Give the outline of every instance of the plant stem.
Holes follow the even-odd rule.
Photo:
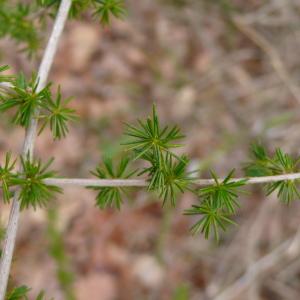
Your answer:
[[[159,230],[156,242],[156,255],[157,259],[160,264],[165,264],[164,249],[165,251],[167,239],[172,226],[172,211],[170,207],[166,207],[162,212],[163,216],[161,221]]]
[[[251,267],[239,278],[233,283],[229,286],[224,289],[218,294],[211,297],[215,300],[228,300],[235,299],[253,283],[256,278],[260,275],[269,271],[275,266],[283,262],[287,263],[294,260],[299,254],[300,238],[300,230],[298,230],[296,234],[275,248],[269,253],[264,256],[251,265]]]
[[[126,187],[143,187],[149,185],[145,179],[92,179],[70,178],[50,178],[43,181],[48,185],[67,186],[65,185],[80,186],[108,187],[128,186]],[[239,178],[234,178],[230,179],[230,182],[236,182],[242,180],[247,180],[245,184],[254,184],[267,183],[279,181],[292,180],[300,179],[300,173],[293,173],[289,174],[286,174],[270,176],[253,177],[249,178],[245,177]],[[215,183],[215,179],[198,179],[193,182],[199,186],[204,186],[211,185]],[[217,180],[220,182],[224,180],[222,177]]]
[[[11,263],[15,244],[18,225],[20,210],[20,204],[18,200],[19,194],[19,190],[15,194],[13,202],[7,227],[3,250],[0,263],[0,300],[4,300],[8,281]],[[62,33],[71,6],[72,0],[62,0],[56,18],[45,52],[42,59],[38,73],[39,82],[37,91],[38,91],[44,88],[48,77],[49,72],[53,62],[55,54],[57,50],[58,42]],[[23,146],[22,155],[27,155],[28,152],[32,156],[36,134],[37,128],[37,118],[39,111],[35,111],[35,117],[31,119],[30,125],[26,132],[25,138]]]

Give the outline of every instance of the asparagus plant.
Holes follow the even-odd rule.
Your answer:
[[[79,185],[96,191],[96,206],[102,209],[109,207],[120,209],[129,187],[146,187],[147,191],[155,193],[162,201],[162,205],[176,206],[178,195],[187,192],[193,193],[197,199],[195,204],[183,212],[187,216],[199,217],[191,228],[192,234],[203,233],[206,239],[212,234],[218,241],[220,230],[224,232],[229,225],[235,224],[234,218],[240,205],[239,196],[245,185],[259,183],[265,185],[266,195],[276,192],[279,199],[286,204],[290,204],[300,196],[298,186],[300,176],[298,164],[300,159],[285,153],[280,149],[276,149],[274,154],[270,156],[262,145],[257,144],[252,147],[252,159],[244,165],[245,178],[233,178],[234,170],[230,171],[224,178],[220,178],[211,170],[212,179],[200,179],[188,172],[189,160],[187,155],[179,155],[175,150],[183,145],[182,140],[184,136],[178,126],[161,125],[155,104],[149,117],[144,120],[139,120],[134,124],[126,124],[124,134],[128,138],[124,145],[124,156],[117,165],[111,158],[103,158],[103,163],[90,172],[95,178],[86,179],[57,177],[57,172],[50,170],[52,159],[45,163],[33,156],[33,152],[35,137],[49,125],[53,139],[63,139],[68,133],[69,123],[78,119],[74,110],[68,107],[70,98],[64,100],[59,87],[56,93],[52,92],[52,83],[47,80],[61,34],[68,16],[76,18],[91,7],[93,17],[99,19],[104,26],[108,25],[111,17],[122,17],[126,14],[123,1],[117,0],[41,0],[33,1],[29,4],[21,4],[17,1],[0,0],[0,36],[8,36],[17,41],[30,56],[40,49],[41,37],[39,30],[46,25],[49,18],[55,18],[53,29],[41,62],[39,70],[28,79],[23,74],[7,75],[8,66],[0,66],[0,112],[13,111],[12,123],[25,128],[26,134],[22,153],[18,155],[7,152],[0,167],[0,179],[4,204],[11,204],[11,212],[6,231],[0,265],[0,300],[9,299],[27,299],[29,288],[22,286],[6,294],[6,289],[16,236],[20,211],[31,208],[35,209],[47,206],[57,193],[62,193],[62,187],[66,185]],[[143,161],[144,168],[140,169],[132,168],[136,161]],[[43,292],[36,299],[43,300]],[[20,169],[15,169],[18,162]]]

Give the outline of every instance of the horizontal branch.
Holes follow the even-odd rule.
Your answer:
[[[146,180],[140,179],[91,179],[71,178],[49,178],[44,180],[44,182],[48,185],[64,186],[68,185],[77,186],[83,186],[104,187],[125,187],[123,186],[132,187],[142,187],[147,186],[147,184]]]
[[[132,187],[143,187],[149,185],[145,179],[91,179],[69,178],[50,178],[43,181],[49,185],[65,186],[68,185],[82,186],[105,187],[125,187],[123,186]],[[246,178],[247,177],[239,178],[232,178],[229,182],[236,182],[242,180],[247,180],[246,184],[252,184],[267,183],[279,181],[291,180],[300,179],[300,173],[293,173],[291,174],[287,174],[271,176],[267,176]],[[215,183],[214,179],[199,179],[194,181],[195,185],[204,186],[210,185]],[[221,181],[225,179],[221,178],[217,180]]]

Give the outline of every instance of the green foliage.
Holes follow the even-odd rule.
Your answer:
[[[41,291],[36,298],[36,300],[44,300],[45,298],[45,293],[42,291]],[[52,300],[54,300],[53,298]]]
[[[78,17],[79,16],[91,6],[92,6],[93,2],[93,0],[73,0],[69,15],[74,18]]]
[[[41,24],[37,24],[34,15],[37,9],[34,3],[28,4],[23,3],[20,1],[2,0],[0,3],[0,38],[6,37],[6,36],[10,37],[18,43],[24,45],[21,50],[27,52],[29,56],[30,56],[39,49],[40,45],[40,37],[38,32],[40,31]]]
[[[276,149],[275,153],[272,158],[268,156],[266,151],[263,146],[255,145],[252,150],[253,159],[245,166],[245,171],[248,176],[268,176],[286,174],[299,172],[298,171],[299,158],[294,158],[288,154],[284,153],[281,149]],[[288,205],[292,201],[300,198],[300,193],[297,185],[300,180],[285,180],[283,181],[277,181],[266,185],[267,196],[277,190],[277,195],[280,200]]]
[[[21,188],[19,198],[21,210],[31,207],[35,209],[38,207],[45,207],[50,199],[53,198],[56,193],[62,192],[61,188],[53,185],[48,185],[43,182],[45,179],[54,177],[56,174],[56,172],[47,170],[54,159],[51,159],[43,166],[40,160],[30,159],[29,155],[25,158],[21,157],[22,168],[23,170],[19,175],[17,181]]]
[[[28,294],[30,290],[31,289],[26,286],[15,287],[6,297],[6,300],[29,300]],[[34,299],[37,300],[44,300],[44,293],[43,291],[38,294],[38,296]]]
[[[61,0],[39,0],[33,1],[9,0],[0,0],[0,38],[9,37],[14,40],[17,44],[21,46],[20,50],[26,52],[30,58],[40,49],[43,33],[46,27],[49,16],[52,17],[56,14],[58,8]],[[93,15],[100,19],[100,22],[105,25],[109,24],[111,17],[122,18],[125,16],[126,12],[123,1],[119,0],[73,0],[69,16],[76,18],[80,16],[88,10],[92,8]]]
[[[97,5],[95,10],[94,15],[100,18],[100,22],[104,25],[108,25],[110,22],[111,15],[117,18],[122,18],[126,15],[126,11],[124,7],[124,1],[122,0],[96,0],[93,2]]]
[[[103,158],[103,166],[98,166],[92,174],[101,179],[128,179],[137,172],[128,172],[129,161],[139,159],[144,161],[148,164],[137,175],[146,175],[149,191],[156,191],[163,200],[163,205],[169,201],[172,206],[176,206],[176,199],[177,195],[191,189],[191,184],[195,181],[186,170],[189,160],[185,155],[178,156],[171,150],[181,146],[177,141],[183,138],[178,127],[161,126],[155,106],[153,106],[152,115],[145,120],[139,120],[136,126],[127,124],[125,134],[129,139],[125,144],[127,151],[132,151],[132,159],[127,157],[122,159],[119,165],[114,168],[112,158]],[[5,111],[11,108],[17,109],[13,121],[27,127],[36,109],[43,110],[40,118],[43,122],[40,132],[49,124],[54,139],[65,137],[68,132],[67,122],[76,120],[76,116],[73,110],[67,107],[70,99],[63,100],[59,87],[55,98],[51,93],[49,84],[41,91],[37,93],[37,80],[33,77],[28,83],[22,74],[11,81],[13,85],[11,93],[2,93],[1,98],[0,111]],[[233,171],[231,171],[225,179],[220,181],[212,171],[211,175],[215,181],[212,185],[196,190],[200,203],[185,211],[186,215],[198,215],[202,216],[191,228],[192,233],[202,232],[207,239],[212,232],[219,240],[219,229],[225,230],[227,226],[234,223],[231,218],[239,207],[238,196],[241,187],[246,184],[247,180],[232,180]],[[21,158],[24,172],[12,173],[16,161],[11,161],[11,155],[7,154],[4,165],[0,167],[0,180],[2,184],[4,202],[8,203],[11,196],[9,187],[13,185],[21,185],[21,191],[19,197],[21,204],[21,209],[31,207],[35,208],[45,206],[54,194],[61,191],[59,187],[46,185],[44,179],[54,177],[55,173],[47,170],[51,161],[44,166],[38,161]],[[298,159],[294,159],[289,155],[277,149],[273,157],[269,157],[264,147],[255,144],[252,148],[252,160],[246,164],[245,168],[247,176],[270,176],[297,172]],[[95,204],[100,208],[113,207],[120,209],[122,202],[122,197],[126,192],[126,188],[121,186],[117,187],[88,187],[98,191]],[[283,180],[267,184],[267,195],[276,190],[280,199],[287,203],[300,197],[296,180]],[[8,70],[5,65],[0,71]],[[6,78],[2,80],[12,80]]]
[[[286,180],[284,181],[278,181],[267,185],[267,195],[269,195],[276,190],[277,190],[277,197],[283,202],[289,205],[292,201],[300,199],[300,194],[297,186],[295,180]]]
[[[271,194],[273,191],[277,190],[277,195],[279,199],[287,204],[296,199],[300,199],[300,194],[297,185],[297,180],[286,180],[284,181],[278,181],[267,185],[267,195]],[[281,149],[277,149],[273,158],[271,161],[271,169],[274,175],[284,174],[297,172],[297,166],[299,162],[299,157],[298,159],[294,159],[288,154],[283,153]]]
[[[191,189],[194,180],[187,171],[189,160],[186,155],[177,155],[173,150],[182,145],[177,142],[184,137],[177,126],[161,126],[155,107],[153,104],[152,115],[145,120],[138,120],[136,125],[126,124],[125,135],[130,139],[124,144],[133,157],[122,158],[119,164],[115,167],[111,158],[103,158],[103,165],[98,167],[91,173],[100,179],[127,179],[137,173],[128,171],[129,161],[139,159],[147,164],[137,175],[145,175],[148,183],[148,190],[157,192],[163,200],[163,205],[168,202],[175,207],[177,195]],[[27,81],[24,75],[4,75],[9,66],[0,66],[0,112],[14,110],[13,122],[28,129],[34,117],[41,121],[40,134],[48,124],[54,139],[61,139],[69,133],[68,122],[78,120],[74,110],[68,107],[71,98],[63,99],[60,88],[54,96],[51,91],[51,82],[40,91],[37,77],[33,76]],[[32,1],[0,0],[0,37],[9,37],[15,40],[30,56],[40,48],[42,32],[46,25],[48,16],[54,16],[62,0],[38,0]],[[219,240],[219,229],[225,230],[227,226],[234,223],[231,218],[239,207],[238,196],[241,188],[248,180],[232,180],[232,170],[225,179],[220,181],[215,174],[211,173],[214,181],[212,185],[195,190],[200,203],[185,211],[185,215],[199,215],[200,219],[191,228],[192,233],[202,232],[207,239],[212,232]],[[45,184],[44,179],[55,177],[56,173],[48,170],[52,160],[43,165],[40,160],[31,159],[29,155],[21,157],[22,171],[14,173],[15,161],[11,159],[11,154],[7,153],[4,164],[0,166],[0,178],[4,203],[9,203],[12,194],[10,188],[15,185],[20,185],[19,198],[21,209],[44,207],[55,194],[62,191],[59,187]],[[252,149],[252,160],[245,165],[246,176],[271,176],[298,172],[299,159],[295,159],[278,148],[273,156],[269,156],[265,148],[255,144]],[[73,0],[70,12],[70,17],[78,17],[91,8],[94,14],[103,25],[108,25],[113,17],[123,18],[126,14],[123,0]],[[49,212],[49,234],[51,238],[51,253],[58,266],[58,277],[68,299],[74,299],[70,286],[72,279],[66,268],[62,239],[55,226],[55,215]],[[121,209],[122,197],[126,192],[126,188],[121,186],[117,187],[88,187],[97,191],[96,204],[99,208],[114,207]],[[280,200],[288,204],[299,197],[298,180],[282,180],[266,184],[267,195],[276,191]],[[235,9],[229,0],[205,1],[218,6],[228,18]],[[22,286],[12,291],[8,299],[27,299],[28,287]],[[180,7],[189,4],[187,0],[168,0]],[[2,83],[10,83],[10,90]],[[37,299],[41,300],[44,294],[40,294]]]
[[[31,80],[27,81],[24,75],[20,73],[17,77],[12,88],[11,92],[4,95],[0,95],[0,102],[1,100],[0,108],[0,112],[4,112],[15,107],[17,111],[14,116],[13,121],[15,123],[28,128],[31,120],[34,116],[34,114],[37,108],[41,107],[46,98],[47,98],[50,85],[48,85],[40,91],[37,91],[38,86],[38,82],[35,76],[32,76]]]
[[[49,243],[49,251],[56,264],[57,270],[56,268],[57,279],[60,285],[61,289],[64,294],[64,300],[72,300],[76,299],[74,293],[73,282],[74,284],[74,278],[73,274],[70,269],[69,261],[68,257],[65,252],[65,248],[63,239],[63,235],[57,227],[58,216],[57,211],[54,207],[48,210],[48,225],[47,232]]]
[[[157,114],[155,105],[153,105],[152,116],[147,118],[145,121],[139,120],[137,127],[126,123],[126,128],[125,135],[131,139],[123,145],[127,146],[127,151],[133,151],[134,157],[136,159],[140,158],[151,164],[138,174],[140,175],[147,174],[149,184],[148,186],[148,190],[157,191],[163,199],[163,205],[170,199],[171,205],[175,206],[176,200],[176,196],[179,192],[183,192],[188,189],[189,184],[191,180],[187,175],[186,168],[189,161],[187,157],[183,155],[180,157],[171,151],[171,149],[179,147],[182,145],[175,142],[184,137],[177,126],[169,127],[170,126],[161,127],[159,119]]]
[[[76,115],[75,110],[67,107],[67,106],[72,99],[70,98],[62,101],[62,97],[61,92],[59,87],[57,92],[56,99],[53,98],[49,90],[48,91],[48,95],[42,105],[46,114],[39,117],[44,120],[39,133],[41,133],[45,127],[49,124],[54,139],[60,139],[66,136],[66,134],[69,132],[67,123],[70,121],[74,121],[78,120],[78,116]]]
[[[222,182],[219,182],[217,177],[215,173],[211,171],[211,174],[215,182],[215,184],[211,186],[206,187],[199,189],[199,196],[202,202],[207,202],[211,203],[212,207],[217,209],[221,209],[226,211],[231,214],[235,213],[237,208],[240,206],[238,200],[237,202],[238,196],[238,189],[246,184],[247,180],[231,181],[232,176],[235,170],[232,170]]]
[[[168,153],[174,156],[177,156],[169,150],[182,145],[173,142],[180,139],[184,137],[180,132],[180,130],[176,125],[170,129],[167,125],[163,128],[160,127],[160,123],[156,111],[155,105],[153,105],[152,118],[148,117],[146,121],[138,120],[138,126],[134,126],[129,124],[125,124],[127,128],[124,134],[132,139],[128,142],[123,144],[127,146],[127,150],[133,150],[136,154],[136,159],[141,157],[144,155],[149,155],[155,158],[158,162],[163,158],[163,154]]]
[[[52,83],[48,83],[42,90],[38,91],[38,80],[36,76],[32,76],[31,80],[27,81],[24,75],[20,73],[12,83],[11,91],[7,91],[3,93],[0,93],[0,112],[5,112],[11,109],[15,109],[15,114],[13,118],[13,122],[26,128],[28,128],[32,119],[34,118],[37,110],[41,110],[41,114],[38,118],[44,121],[39,131],[40,134],[49,123],[54,139],[60,139],[66,136],[68,132],[68,127],[67,123],[70,121],[74,121],[78,119],[73,109],[67,107],[72,98],[62,100],[60,88],[58,88],[56,96],[52,94],[50,88]]]
[[[192,208],[186,210],[184,215],[200,215],[202,218],[193,225],[190,230],[192,234],[196,234],[200,232],[204,233],[206,240],[210,235],[212,230],[217,241],[219,240],[219,227],[225,232],[227,226],[231,224],[236,224],[228,217],[230,217],[228,213],[214,207],[214,204],[209,201],[204,203],[200,205],[192,205]]]
[[[158,191],[159,195],[163,200],[163,205],[169,200],[172,206],[176,206],[176,196],[179,192],[184,193],[185,190],[187,190],[192,179],[187,175],[186,169],[189,159],[185,156],[180,157],[180,160],[178,160],[168,153],[165,155],[163,155],[161,161],[156,161],[154,156],[150,157],[144,156],[144,159],[149,160],[151,166],[145,169],[141,174],[147,173],[149,180],[148,190]]]
[[[54,5],[58,4],[62,1],[60,0],[36,0],[37,5],[46,7],[50,7]]]
[[[28,298],[28,292],[31,290],[26,286],[19,286],[21,287],[14,288],[9,294],[6,298],[8,300],[27,300]]]
[[[269,167],[270,167],[270,160],[265,149],[262,145],[254,143],[251,148],[251,153],[252,159],[250,162],[246,163],[245,167],[244,167],[246,175],[250,177],[255,177],[272,175],[272,172]]]
[[[71,6],[69,15],[74,18],[79,16],[81,14],[86,11],[86,9],[90,7],[92,5],[93,1],[94,0],[72,0],[72,6]],[[52,8],[51,15],[55,14],[54,13],[58,8],[61,1],[62,0],[37,0],[37,5],[42,7],[43,8],[48,8],[46,9]]]
[[[96,170],[91,172],[92,174],[100,179],[127,179],[134,175],[137,172],[135,171],[128,172],[127,170],[129,161],[130,161],[128,157],[123,157],[117,167],[114,168],[112,158],[106,156],[103,160],[103,166],[96,167]],[[88,187],[98,191],[99,192],[96,198],[96,205],[101,209],[108,207],[115,207],[120,210],[122,202],[122,194],[126,194],[126,187]]]
[[[7,82],[11,82],[14,78],[14,76],[10,75],[0,74],[0,83]],[[6,65],[4,66],[0,66],[0,73],[7,71],[9,68],[10,67]]]
[[[72,5],[70,11],[70,17],[78,17],[90,8],[93,8],[93,15],[100,19],[100,22],[104,25],[108,25],[110,22],[112,16],[118,18],[122,18],[126,15],[126,11],[124,5],[124,0],[73,0]],[[37,0],[38,5],[48,8],[54,7],[56,10],[61,0]]]
[[[207,239],[212,231],[216,239],[219,240],[219,229],[225,231],[227,226],[231,224],[236,224],[229,218],[236,213],[236,208],[238,208],[239,204],[237,200],[238,196],[238,192],[240,192],[240,188],[246,184],[247,180],[231,181],[234,170],[232,170],[225,179],[220,183],[216,176],[212,171],[212,176],[215,182],[213,185],[199,189],[198,193],[201,204],[199,205],[194,205],[189,209],[185,211],[185,215],[200,215],[201,219],[192,226],[191,231],[194,235],[199,232],[203,233]]]
[[[159,120],[156,111],[155,106],[153,106],[152,117],[144,121],[138,120],[138,127],[127,124],[127,128],[125,135],[129,136],[130,140],[124,144],[127,146],[127,151],[132,151],[134,159],[140,158],[151,164],[137,175],[147,174],[147,179],[149,183],[148,190],[157,191],[159,196],[163,198],[163,205],[169,200],[174,207],[176,203],[176,195],[180,192],[187,190],[192,179],[187,175],[186,168],[189,161],[185,155],[179,157],[169,149],[181,146],[173,142],[183,137],[180,133],[179,129],[175,126],[170,129],[167,126],[161,129]],[[121,195],[125,193],[125,187],[89,187],[100,191],[97,196],[96,201],[98,207],[102,208],[115,206],[116,208],[120,209],[122,201]],[[131,177],[136,172],[127,173],[126,169],[130,159],[128,158],[122,159],[120,165],[114,170],[111,158],[105,158],[103,162],[104,167],[99,167],[92,174],[101,179],[123,178],[124,179]]]
[[[13,170],[15,166],[16,160],[12,160],[11,157],[11,153],[7,153],[5,157],[5,161],[3,165],[0,165],[0,179],[2,190],[2,194],[4,203],[8,203],[10,202],[11,194],[10,189],[9,191],[10,186],[14,185],[16,180],[16,176],[13,172]]]

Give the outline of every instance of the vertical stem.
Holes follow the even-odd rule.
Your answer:
[[[161,222],[160,228],[156,244],[156,254],[157,258],[160,263],[165,263],[164,256],[164,250],[166,245],[166,239],[171,228],[172,222],[171,209],[170,207],[166,207],[163,211],[163,216]]]
[[[49,242],[49,253],[52,258],[56,268],[56,278],[59,285],[62,293],[65,300],[76,300],[74,289],[74,278],[69,258],[66,253],[65,248],[63,231],[58,228],[58,221],[59,217],[57,205],[55,204],[48,209],[47,220],[47,238]]]
[[[18,200],[19,195],[19,191],[17,191],[14,197],[8,223],[4,243],[0,264],[0,300],[4,300],[9,276],[11,263],[15,244],[18,225],[20,210],[20,204]],[[62,0],[57,15],[45,52],[42,59],[38,73],[39,82],[37,91],[39,91],[45,87],[49,72],[52,65],[60,37],[62,33],[71,6],[72,0]],[[22,155],[27,155],[28,152],[32,157],[37,128],[37,117],[39,113],[38,109],[35,113],[35,117],[31,119],[30,125],[27,129],[23,146]]]

